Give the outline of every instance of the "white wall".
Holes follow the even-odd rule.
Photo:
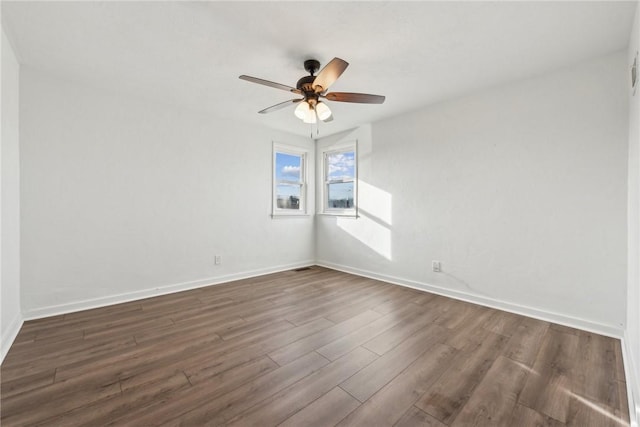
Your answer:
[[[0,361],[3,360],[11,344],[15,338],[22,324],[22,320],[20,304],[20,192],[19,169],[19,65],[11,46],[3,30],[2,32],[1,59],[1,148],[0,152],[1,166],[1,218],[0,225],[1,255],[0,274],[1,278],[0,303],[1,310],[0,321],[1,338],[0,347]]]
[[[356,220],[322,216],[317,219],[317,256],[319,263],[524,313],[605,333],[620,335],[625,324],[626,270],[627,127],[626,52],[621,52],[542,76],[508,84],[368,126],[318,143],[318,149],[341,140],[359,139],[360,218]],[[441,260],[444,273],[432,273],[430,260]]]
[[[625,333],[625,341],[628,359],[627,368],[629,370],[628,375],[632,380],[632,392],[636,406],[636,411],[640,419],[640,248],[640,126],[640,81],[635,91],[628,89],[629,95],[629,141],[628,176],[628,280],[627,307],[627,329]],[[630,39],[628,53],[628,69],[629,71],[634,57],[640,49],[640,6],[637,6],[633,28]],[[625,80],[630,83],[630,76]]]
[[[271,192],[272,140],[313,148],[311,140],[214,118],[204,114],[179,109],[63,81],[23,66],[21,77],[21,103],[20,118],[22,169],[22,298],[26,317],[36,317],[150,295],[156,287],[163,292],[314,263],[313,218],[271,219]],[[214,265],[214,255],[222,255],[222,265]]]

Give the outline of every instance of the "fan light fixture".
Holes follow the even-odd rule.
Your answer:
[[[309,113],[311,110],[312,112],[310,105],[305,101],[301,101],[294,111],[295,116],[302,120],[304,120]]]
[[[319,119],[324,121],[330,117],[332,113],[328,106],[324,103],[320,101],[316,104],[316,111]]]
[[[319,101],[315,103],[315,110],[308,101],[301,101],[294,111],[295,116],[302,120],[305,123],[316,123],[317,119],[324,121],[330,117],[332,113],[328,106],[324,103]]]

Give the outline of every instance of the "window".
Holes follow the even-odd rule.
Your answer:
[[[299,148],[286,146],[279,144],[274,144],[273,175],[273,215],[297,215],[306,214],[306,167],[307,153]]]
[[[324,152],[324,184],[323,199],[324,213],[338,215],[356,215],[357,193],[357,169],[356,165],[357,161],[356,146],[353,144],[343,148]]]

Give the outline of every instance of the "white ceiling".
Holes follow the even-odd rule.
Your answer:
[[[517,80],[627,47],[636,2],[236,2],[2,2],[3,23],[22,63],[73,80],[205,112],[220,118],[237,119],[307,136],[311,129],[293,116],[293,107],[262,116],[256,111],[293,97],[289,93],[237,79],[243,73],[292,86],[304,75],[303,61],[312,57],[324,64],[337,55],[351,64],[330,90],[379,94],[388,97],[382,106],[330,102],[336,120],[320,126],[321,137],[506,81]]]

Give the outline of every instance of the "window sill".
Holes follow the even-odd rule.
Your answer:
[[[321,212],[316,214],[319,216],[335,217],[356,219],[360,217],[357,213],[335,213],[325,212]]]
[[[310,214],[306,213],[272,213],[270,216],[274,219],[296,218],[306,218],[310,217]]]

